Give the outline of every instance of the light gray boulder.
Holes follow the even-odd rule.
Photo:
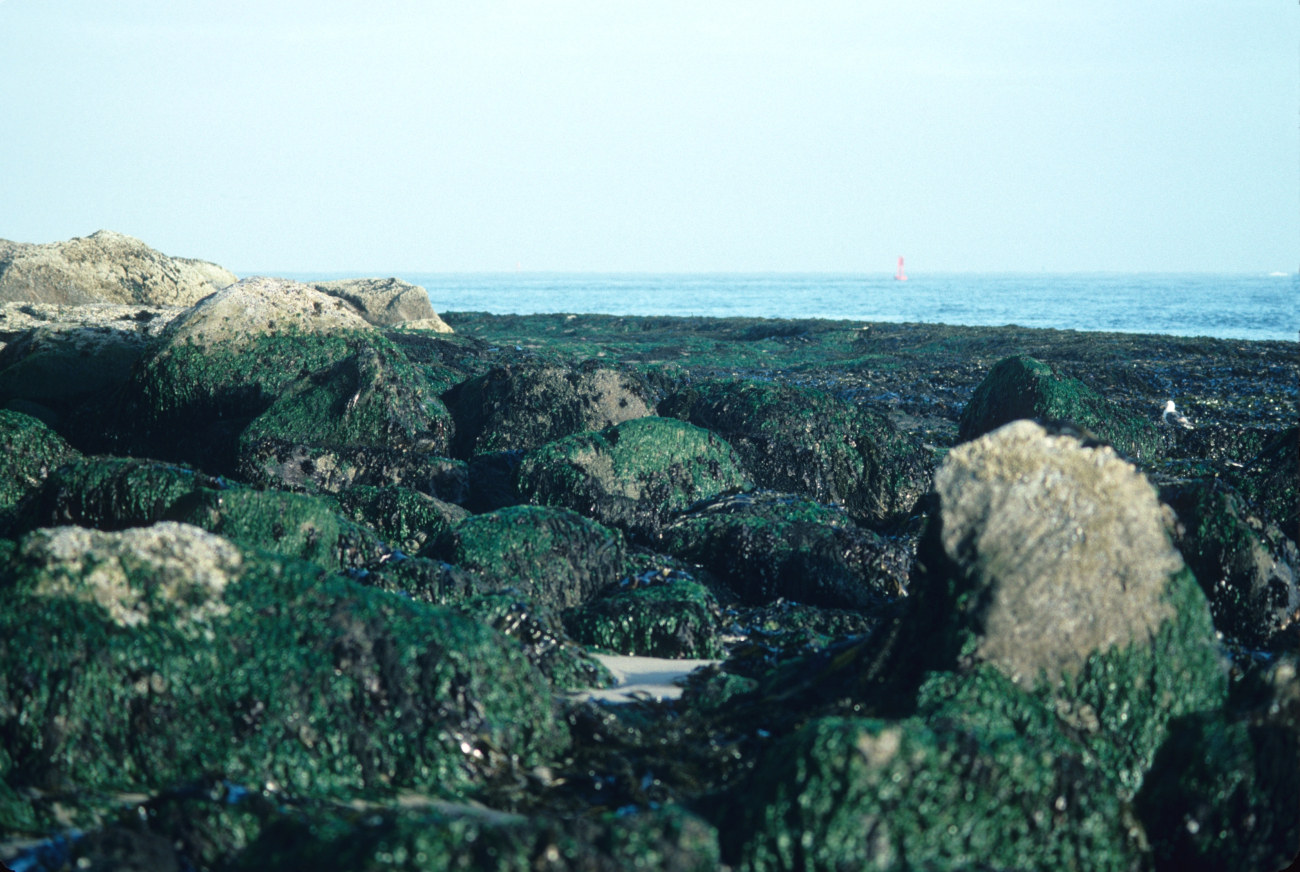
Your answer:
[[[364,278],[318,283],[312,285],[318,290],[351,303],[369,323],[379,326],[398,326],[449,333],[454,331],[434,311],[424,288],[396,278]]]
[[[0,301],[30,302],[63,305],[102,303],[187,307],[218,290],[236,282],[238,277],[220,266],[200,260],[171,257],[154,250],[138,239],[103,229],[89,236],[56,243],[31,244],[0,240]]]

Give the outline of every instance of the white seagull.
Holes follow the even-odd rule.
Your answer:
[[[1171,426],[1178,426],[1189,430],[1194,428],[1189,419],[1175,408],[1175,404],[1173,400],[1168,400],[1162,416],[1164,423]]]

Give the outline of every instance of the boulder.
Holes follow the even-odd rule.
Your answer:
[[[230,489],[229,483],[182,465],[141,458],[99,457],[70,459],[51,474],[29,506],[21,530],[27,532],[42,527],[72,525],[110,531],[151,525],[165,518],[169,510],[182,498],[202,489],[224,491]]]
[[[614,678],[602,664],[569,638],[558,613],[513,590],[497,590],[472,571],[440,561],[417,557],[409,558],[396,554],[370,570],[354,570],[349,574],[356,580],[421,602],[450,606],[467,617],[490,626],[518,644],[526,656],[558,690],[575,690],[609,686]]]
[[[574,434],[537,449],[524,456],[518,472],[517,487],[521,497],[534,504],[564,506],[624,531],[633,538],[651,542],[669,518],[698,501],[713,498],[722,493],[751,490],[753,486],[731,446],[713,433],[675,419],[644,417],[591,433]]]
[[[425,288],[394,278],[365,278],[314,283],[313,287],[321,292],[343,299],[352,304],[366,321],[377,326],[397,326],[446,333],[455,332],[434,312]]]
[[[1300,542],[1300,428],[1292,427],[1275,435],[1261,451],[1244,464],[1241,469],[1229,472],[1226,476],[1244,497],[1257,507],[1265,519],[1278,525],[1288,537]]]
[[[449,612],[328,575],[312,564],[242,550],[220,537],[184,524],[164,523],[112,533],[68,527],[39,530],[23,540],[0,585],[0,724],[8,786],[29,796],[157,792],[214,778],[279,797],[380,798],[407,791],[449,798],[472,790],[511,754],[527,767],[551,758],[565,746],[564,732],[554,721],[548,685],[519,651],[489,628]]]
[[[445,533],[420,555],[435,557],[478,573],[487,584],[497,588],[512,587],[549,608],[562,609],[578,605],[624,575],[627,566],[626,547],[622,535],[567,509],[531,506],[515,506],[469,518]]]
[[[86,430],[108,430],[111,436],[102,449],[111,453],[145,455],[195,464],[211,472],[233,473],[238,434],[292,384],[368,348],[385,348],[385,340],[345,302],[300,284],[276,279],[247,279],[210,296],[168,325],[154,349],[136,368],[120,392],[105,399],[100,419],[89,413]]]
[[[1019,419],[1034,419],[1067,421],[1092,433],[1134,459],[1150,462],[1162,451],[1162,440],[1153,424],[1126,412],[1077,379],[1057,376],[1048,365],[1024,355],[1002,359],[994,366],[976,388],[960,415],[958,441],[965,442]]]
[[[719,869],[717,832],[700,818],[675,806],[650,809],[624,809],[570,819],[530,818],[476,806],[428,803],[426,807],[357,811],[319,810],[297,815],[287,814],[266,829],[229,868],[235,872],[256,872],[287,869],[344,872],[382,868],[379,864],[402,863],[401,868],[436,870],[453,869],[516,872],[545,869],[549,872],[607,872],[645,868],[670,872],[712,872]]]
[[[1046,742],[1011,731],[975,730],[947,723],[928,724],[918,718],[895,721],[866,718],[827,718],[814,721],[767,750],[752,780],[737,794],[735,818],[720,826],[724,861],[749,872],[797,869],[813,872],[860,869],[900,872],[910,869],[1074,869],[1095,872],[1131,872],[1145,868],[1138,827],[1132,825],[1112,784],[1098,771],[1090,769],[1061,742]]]
[[[652,390],[635,375],[585,364],[575,369],[546,365],[525,364],[498,367],[458,385],[443,395],[455,419],[456,429],[453,456],[467,458],[480,453],[508,450],[530,451],[552,441],[576,433],[596,430],[653,414]]]
[[[746,380],[702,381],[668,396],[659,406],[659,414],[679,418],[719,434],[731,444],[758,486],[802,495],[821,503],[840,503],[854,519],[868,524],[890,523],[905,518],[918,500],[929,488],[930,454],[917,439],[899,431],[887,417],[861,406],[855,406],[817,390]]]
[[[126,382],[134,367],[147,351],[149,338],[141,332],[104,327],[88,327],[69,329],[38,327],[22,333],[0,351],[0,406],[14,407],[20,403],[36,404],[47,410],[56,426],[61,424],[72,410],[86,401],[112,392]]]
[[[165,515],[165,519],[199,527],[222,536],[250,549],[262,549],[279,555],[311,561],[326,569],[370,566],[387,557],[390,549],[370,530],[341,516],[328,501],[298,494],[240,489],[222,491],[199,488],[172,504]]]
[[[1174,542],[1208,599],[1216,627],[1239,644],[1256,649],[1272,647],[1295,648],[1300,636],[1300,559],[1295,542],[1285,537],[1275,525],[1265,524],[1247,505],[1237,492],[1217,478],[1169,485],[1161,489],[1161,499],[1173,508],[1179,519]]]
[[[1072,435],[1053,435],[1033,421],[1017,421],[950,451],[935,478],[938,506],[920,541],[912,577],[910,630],[915,643],[907,662],[957,670],[985,663],[1025,690],[1040,695],[1129,794],[1139,787],[1172,717],[1222,706],[1228,682],[1206,599],[1170,541],[1171,517],[1144,476],[1107,446],[1091,447]]]
[[[563,613],[565,630],[578,642],[617,654],[680,659],[707,659],[723,657],[721,616],[717,601],[707,587],[696,582],[683,580],[668,580],[652,584],[624,584],[610,589],[581,605]]]
[[[454,462],[442,457],[448,448],[452,420],[440,400],[430,395],[421,375],[390,342],[378,338],[343,359],[285,385],[279,397],[239,435],[237,475],[254,484],[308,492],[335,492],[358,485],[385,486],[402,485],[433,493]]]
[[[53,470],[79,456],[76,450],[39,420],[18,412],[0,409],[0,516],[12,509],[21,501],[38,490]]]
[[[1255,723],[1230,717],[1221,712],[1199,712],[1174,719],[1134,806],[1151,841],[1157,869],[1215,872],[1234,869],[1243,872],[1270,872],[1290,868],[1300,850],[1300,732],[1298,723],[1283,724],[1270,717]]]
[[[444,532],[467,518],[469,514],[465,509],[408,488],[359,486],[340,492],[337,498],[343,514],[356,522],[367,526],[393,547],[414,555]]]
[[[47,244],[26,244],[0,240],[0,301],[24,301],[60,305],[104,303],[186,307],[237,281],[234,275],[221,267],[204,261],[166,256],[132,237],[103,229],[87,237]]]
[[[906,550],[856,526],[844,511],[788,494],[761,492],[723,497],[701,504],[666,527],[656,547],[682,560],[700,564],[735,592],[748,605],[763,605],[782,597],[808,605],[862,609],[875,608],[904,593],[907,559]]]

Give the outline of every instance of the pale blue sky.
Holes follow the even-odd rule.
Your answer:
[[[900,3],[623,2],[98,2],[0,1],[0,238],[46,242],[109,228],[135,235],[167,253],[212,259],[235,270],[405,272],[504,270],[629,271],[890,271],[897,254],[907,255],[910,271],[1296,271],[1300,252],[1300,10],[1294,0]]]

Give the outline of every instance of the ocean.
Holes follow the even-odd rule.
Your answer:
[[[887,275],[823,274],[577,274],[523,272],[474,274],[410,273],[396,276],[426,288],[435,310],[527,314],[560,312],[647,315],[848,319],[866,321],[940,323],[979,326],[1019,325],[1028,327],[1163,334],[1258,340],[1296,340],[1300,324],[1297,311],[1300,277],[1293,274],[916,274],[903,283]],[[292,274],[289,278],[322,280],[351,277],[343,274]]]

